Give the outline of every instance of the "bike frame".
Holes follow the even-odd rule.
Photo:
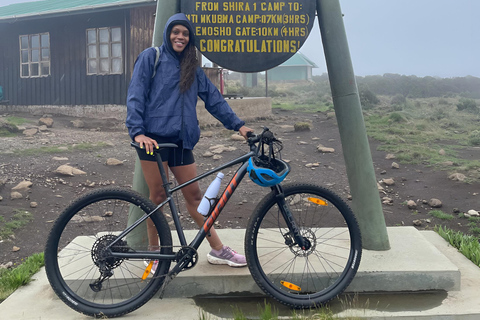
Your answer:
[[[121,239],[136,227],[168,203],[170,207],[170,209],[181,247],[189,246],[197,250],[207,235],[226,204],[247,172],[248,160],[251,157],[256,155],[256,151],[251,151],[235,159],[202,174],[182,184],[172,188],[168,182],[161,155],[158,151],[166,146],[165,144],[159,144],[159,149],[155,150],[155,156],[160,172],[161,177],[164,182],[163,186],[165,190],[166,200],[159,204],[154,210],[138,219],[136,222],[119,234],[117,239]],[[173,194],[179,190],[191,184],[226,168],[228,168],[241,163],[241,165],[237,170],[219,198],[211,208],[209,214],[207,215],[204,223],[193,240],[188,245],[181,223],[176,204],[173,198]],[[110,251],[111,256],[116,258],[129,259],[173,260],[177,260],[177,256],[175,253],[171,254],[166,254],[159,251],[142,251],[130,253],[123,253]],[[118,240],[111,243],[109,247],[112,247]],[[169,148],[173,145],[168,144]]]
[[[118,235],[117,239],[121,239],[137,226],[163,207],[167,203],[169,203],[172,216],[180,243],[181,248],[187,247],[197,250],[207,235],[219,216],[222,210],[244,177],[247,172],[248,160],[252,157],[258,155],[262,142],[260,141],[258,147],[253,143],[250,144],[250,152],[202,174],[184,183],[173,188],[170,187],[159,151],[163,148],[170,147],[177,147],[174,143],[158,144],[159,148],[153,152],[159,169],[166,195],[166,200],[161,203],[151,212],[143,216],[133,224]],[[221,195],[210,209],[209,213],[206,217],[204,223],[193,240],[188,245],[183,230],[176,205],[172,195],[179,190],[189,185],[226,168],[242,163],[237,170]],[[304,239],[299,230],[285,201],[282,188],[279,184],[270,188],[274,191],[277,203],[284,219],[297,244],[305,250],[308,249]],[[184,258],[176,253],[161,253],[161,251],[141,251],[130,253],[113,252],[112,250],[108,250],[112,257],[124,259],[140,259],[163,260],[177,261],[178,262],[174,270],[178,268]],[[118,240],[114,240],[109,246],[110,249]],[[138,148],[139,146],[133,143],[131,144]]]

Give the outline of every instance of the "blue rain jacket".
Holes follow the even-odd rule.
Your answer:
[[[156,55],[156,51],[153,47],[145,50],[139,55],[135,64],[131,81],[128,89],[127,100],[127,114],[126,123],[131,139],[140,134],[151,133],[161,136],[174,143],[182,141],[184,149],[193,149],[200,137],[200,130],[196,113],[197,95],[205,102],[206,109],[228,129],[237,131],[246,123],[238,118],[218,90],[211,82],[200,67],[197,68],[195,80],[189,90],[184,93],[180,93],[180,62],[179,57],[173,49],[168,34],[173,26],[180,23],[186,26],[190,32],[189,42],[193,45],[195,40],[192,25],[183,13],[178,13],[169,19],[163,33],[163,43],[160,48],[160,55],[155,74],[153,78]]]

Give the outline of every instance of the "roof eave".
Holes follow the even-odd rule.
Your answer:
[[[105,11],[130,8],[151,5],[156,3],[156,0],[143,0],[145,1],[129,2],[124,2],[116,4],[105,4],[86,7],[80,7],[77,9],[68,9],[54,10],[33,14],[27,14],[11,16],[4,17],[0,17],[0,23],[5,22],[12,22],[38,19],[72,15],[79,14],[88,13],[94,11],[94,12]]]
[[[301,65],[280,65],[276,67],[305,67],[318,68],[318,66],[314,65],[316,66],[313,66],[308,64],[305,64]]]

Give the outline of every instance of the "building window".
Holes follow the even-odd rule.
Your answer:
[[[112,74],[123,74],[123,68],[122,45],[121,27],[112,27],[110,28],[101,28],[87,29],[87,75]]]
[[[23,35],[19,36],[20,48],[20,73],[22,78],[27,78],[47,76],[50,75],[50,37],[48,33]]]

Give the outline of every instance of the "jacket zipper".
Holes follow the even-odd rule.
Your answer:
[[[181,126],[181,132],[182,148],[181,163],[183,166],[183,156],[185,136],[184,119],[185,100],[184,95],[186,94],[182,93],[181,96],[181,102],[182,100],[181,107],[181,117],[182,121]]]

